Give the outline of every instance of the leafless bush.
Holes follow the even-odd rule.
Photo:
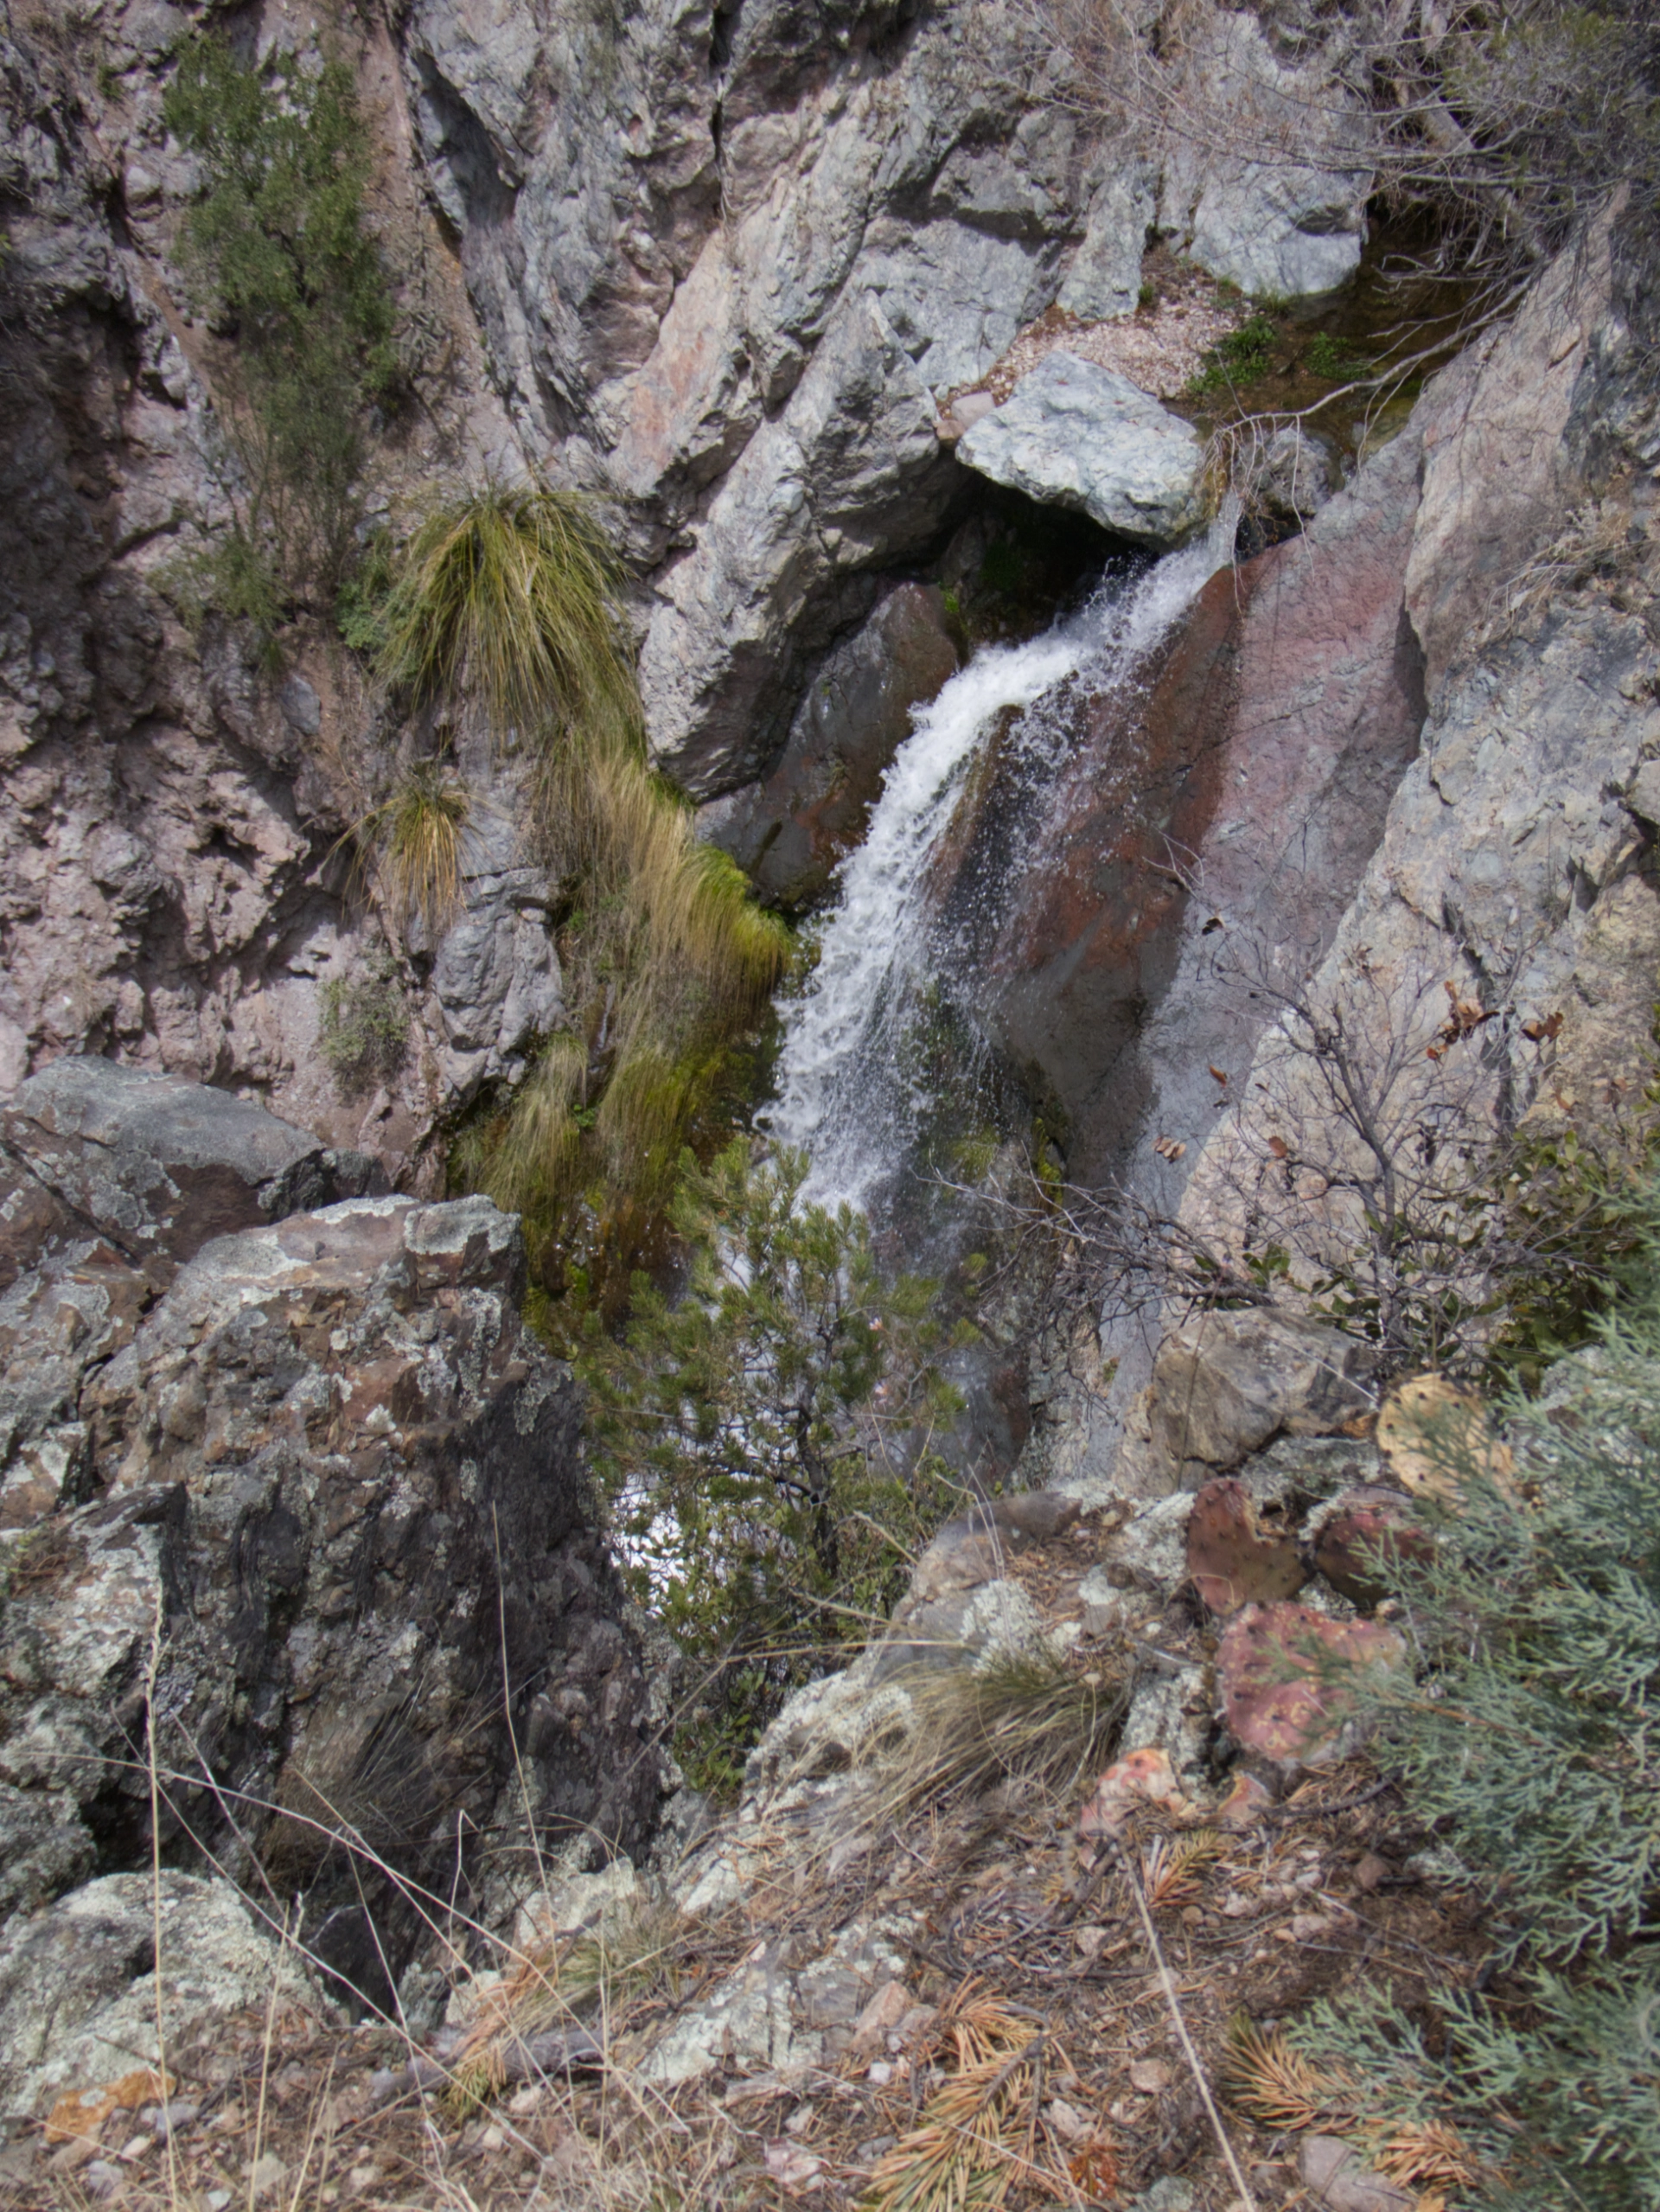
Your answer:
[[[1289,978],[1260,943],[1229,956],[1230,983],[1269,1019],[1244,1091],[1216,1128],[1176,1211],[1160,1205],[1134,1173],[1092,1191],[1035,1178],[1026,1194],[1007,1202],[1028,1237],[1049,1236],[1057,1254],[1054,1304],[1108,1323],[1153,1313],[1171,1321],[1198,1308],[1274,1307],[1323,1320],[1370,1343],[1387,1372],[1479,1370],[1503,1349],[1551,1351],[1606,1299],[1629,1229],[1621,1214],[1633,1173],[1652,1152],[1653,1092],[1621,1116],[1574,1128],[1529,1116],[1529,1054],[1548,1055],[1561,1020],[1523,1021],[1501,990],[1484,1004],[1472,984],[1441,974],[1385,972],[1363,949],[1312,978]],[[1173,1163],[1186,1147],[1160,1137],[1154,1144]]]
[[[1325,10],[1287,2],[1260,11],[1278,68],[1262,67],[1215,0],[1028,0],[1035,16],[1071,59],[1079,97],[1096,115],[1128,124],[1165,160],[1236,161],[1260,168],[1318,169],[1368,177],[1396,209],[1426,208],[1439,219],[1448,271],[1504,279],[1550,252],[1622,181],[1651,194],[1660,169],[1660,27],[1647,0],[1345,0]]]

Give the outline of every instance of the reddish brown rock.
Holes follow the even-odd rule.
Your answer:
[[[1210,1068],[1242,1076],[1263,1013],[1226,975],[1217,950],[1252,933],[1310,960],[1324,950],[1375,847],[1401,772],[1415,751],[1425,709],[1421,658],[1403,605],[1403,582],[1417,501],[1418,438],[1409,430],[1376,457],[1300,537],[1213,579],[1136,683],[1083,704],[1075,752],[1031,846],[1042,854],[992,940],[979,947],[993,1026],[1005,1046],[1058,1101],[1072,1121],[1071,1171],[1083,1180],[1121,1169],[1141,1137],[1170,1140],[1160,1176],[1208,1135],[1220,1097]],[[1014,763],[990,763],[956,871],[965,917],[1024,800]]]
[[[1216,1614],[1227,1614],[1249,1601],[1265,1602],[1293,1596],[1308,1578],[1293,1538],[1287,1529],[1262,1528],[1250,1495],[1238,1479],[1226,1478],[1209,1481],[1197,1493],[1187,1525],[1187,1569],[1205,1604]]]

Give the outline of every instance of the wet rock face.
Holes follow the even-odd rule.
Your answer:
[[[55,1441],[73,1435],[81,1506],[40,1521],[16,1549],[0,1638],[0,1909],[31,1908],[95,1870],[147,1862],[146,1671],[156,1665],[156,1753],[167,1774],[163,1844],[169,1856],[215,1862],[241,1884],[307,1889],[310,1946],[344,1977],[386,1998],[380,1952],[395,1977],[418,1919],[362,1855],[372,1851],[409,1882],[469,1872],[469,1838],[529,1815],[549,1841],[589,1832],[623,1848],[648,1835],[659,1793],[658,1755],[646,1724],[646,1682],[579,1467],[578,1394],[519,1321],[523,1259],[516,1224],[480,1199],[436,1205],[386,1197],[350,1200],[207,1242],[153,1306],[143,1276],[96,1243],[71,1249],[51,1277],[24,1276],[4,1302],[17,1346],[72,1303],[99,1360],[75,1374],[61,1352]],[[6,1519],[18,1526],[25,1501],[9,1482]]]
[[[933,698],[958,667],[957,650],[946,626],[944,604],[937,590],[913,584],[895,587],[859,630],[830,653],[806,691],[779,763],[765,780],[710,803],[699,815],[699,833],[730,853],[751,878],[763,898],[786,910],[807,907],[824,894],[837,861],[859,841],[893,754],[912,730],[912,709]]]
[[[1081,704],[1077,760],[1052,793],[1039,844],[1047,865],[1030,873],[982,950],[982,998],[996,1039],[1062,1108],[1070,1125],[1069,1172],[1082,1183],[1125,1170],[1133,1149],[1163,1135],[1183,1148],[1204,1140],[1226,1089],[1209,1071],[1240,1080],[1261,1017],[1223,971],[1219,954],[1252,933],[1274,944],[1324,949],[1368,862],[1402,768],[1415,749],[1423,712],[1421,658],[1405,616],[1403,581],[1417,493],[1418,445],[1408,432],[1369,463],[1351,486],[1323,506],[1305,535],[1213,578],[1133,686]],[[974,829],[954,866],[967,900],[1020,794],[995,766],[979,791]],[[1185,1173],[1147,1151],[1135,1175],[1178,1191]]]

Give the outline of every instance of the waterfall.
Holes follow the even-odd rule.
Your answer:
[[[1123,683],[1231,553],[1234,518],[1224,514],[1204,542],[1165,557],[1132,579],[1110,580],[1078,611],[1025,644],[983,648],[913,719],[915,727],[891,762],[865,841],[838,870],[839,899],[823,925],[819,962],[801,997],[785,1009],[786,1031],[769,1128],[779,1141],[808,1149],[813,1158],[808,1197],[869,1207],[900,1170],[933,1095],[905,1042],[931,985],[951,969],[951,954],[931,898],[930,865],[948,830],[977,758],[1006,716],[1014,719],[1007,743],[1038,770],[1063,768],[1071,702]]]

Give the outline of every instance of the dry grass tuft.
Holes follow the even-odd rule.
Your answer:
[[[515,1959],[511,1971],[488,1994],[469,2035],[455,2054],[446,2096],[452,2111],[463,2115],[497,2095],[508,2080],[508,2055],[517,2047],[532,2047],[550,2030],[576,2026],[584,2018],[616,2013],[677,1978],[676,1948],[685,1931],[682,1917],[671,1905],[642,1903],[609,1915],[598,1928],[537,1943]]]
[[[355,824],[354,834],[361,846],[380,845],[378,865],[394,903],[406,916],[418,912],[431,933],[437,931],[453,913],[461,898],[463,841],[471,814],[471,798],[457,777],[434,759],[413,765],[389,798]]]
[[[1128,1703],[1128,1683],[1121,1678],[1089,1678],[1041,1652],[999,1657],[984,1666],[919,1667],[905,1678],[915,1718],[905,1749],[878,1784],[877,1819],[891,1825],[954,1797],[976,1795],[1000,1784],[1064,1800],[1112,1759]]]

